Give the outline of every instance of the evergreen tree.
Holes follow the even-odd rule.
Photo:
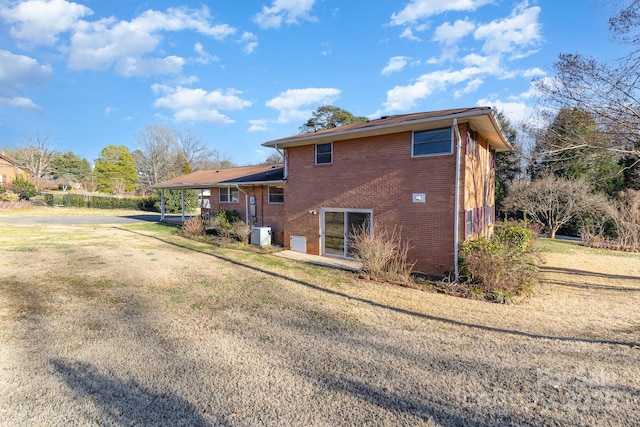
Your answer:
[[[95,164],[95,175],[98,191],[104,192],[119,193],[123,191],[129,192],[133,190],[137,187],[138,176],[136,170],[134,157],[125,146],[121,146],[109,145],[102,150]]]

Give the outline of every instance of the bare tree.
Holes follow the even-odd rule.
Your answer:
[[[577,216],[583,214],[596,212],[605,208],[607,204],[606,198],[601,195],[591,193],[591,187],[583,180],[571,180],[548,175],[540,179],[531,182],[519,181],[514,183],[510,190],[509,196],[504,200],[505,207],[511,212],[522,212],[547,229],[550,238],[554,238],[558,230]]]
[[[175,172],[176,144],[177,135],[174,130],[154,125],[147,125],[144,131],[139,132],[136,137],[140,149],[133,153],[136,161],[136,166],[140,179],[145,186],[150,186],[167,179]]]
[[[280,152],[275,151],[268,156],[263,163],[264,164],[269,165],[273,165],[282,164],[284,161],[284,159]]]
[[[53,150],[50,141],[49,136],[41,136],[38,132],[34,136],[25,138],[21,146],[13,152],[13,157],[27,169],[33,173],[38,178],[44,177],[48,172],[53,161],[59,156],[59,152]]]
[[[615,61],[603,62],[587,55],[577,54],[561,54],[554,67],[556,74],[552,79],[542,79],[536,82],[537,87],[545,96],[546,108],[551,108],[556,112],[565,107],[580,109],[588,113],[585,117],[594,119],[600,138],[576,140],[572,144],[554,148],[558,150],[589,148],[610,150],[619,154],[640,158],[640,86],[640,50],[638,46],[640,23],[640,0],[626,0],[626,6],[618,14],[609,20],[610,31],[617,40],[628,44],[631,48],[627,55]]]
[[[189,128],[180,132],[176,132],[176,146],[179,151],[188,164],[189,168],[194,171],[206,169],[209,162],[218,158],[220,154],[215,150],[210,150],[199,137],[195,136]]]

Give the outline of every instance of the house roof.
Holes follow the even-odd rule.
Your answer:
[[[282,148],[312,144],[322,143],[395,133],[405,131],[423,130],[453,125],[454,118],[460,123],[470,123],[473,128],[489,140],[490,145],[497,151],[508,151],[512,149],[511,144],[506,139],[491,107],[473,107],[467,108],[442,110],[429,112],[384,116],[378,119],[296,135],[265,142],[263,146],[275,148]]]
[[[0,160],[3,160],[10,165],[21,169],[27,171],[27,169],[14,159],[8,156],[1,152],[0,153]]]
[[[179,188],[192,189],[198,189],[223,186],[279,184],[284,183],[284,169],[282,164],[276,165],[258,165],[198,171],[153,185],[152,188],[163,189],[175,189]]]

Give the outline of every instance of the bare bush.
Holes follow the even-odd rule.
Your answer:
[[[248,243],[251,231],[251,227],[243,221],[236,221],[232,223],[232,233],[238,241],[244,243]]]
[[[581,232],[581,236],[585,245],[595,247],[631,251],[640,251],[640,191],[634,190],[628,190],[620,194],[617,201],[609,203],[606,207],[605,215],[593,218],[593,220],[583,225]],[[609,224],[613,225],[614,230],[610,230]]]
[[[548,175],[540,179],[529,182],[522,181],[514,183],[510,190],[509,196],[504,200],[505,208],[513,212],[523,212],[536,222],[544,227],[549,234],[549,238],[555,238],[555,234],[561,227],[580,215],[587,213],[592,213],[596,210],[602,210],[607,203],[606,198],[600,194],[593,194],[589,185],[583,180],[579,179],[573,180]]]
[[[396,280],[409,281],[415,263],[408,261],[408,253],[410,249],[409,242],[401,240],[401,233],[394,229],[391,235],[384,230],[374,228],[370,233],[366,227],[361,227],[353,230],[350,234],[350,245],[356,256],[362,262],[362,270],[375,278]]]
[[[203,236],[205,233],[204,220],[200,217],[195,217],[185,221],[182,226],[182,233],[186,236],[190,237]]]

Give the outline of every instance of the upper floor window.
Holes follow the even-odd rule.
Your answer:
[[[269,186],[268,189],[268,203],[273,204],[280,204],[284,203],[284,186]]]
[[[473,156],[477,155],[478,145],[478,137],[477,132],[474,131],[470,129],[468,129],[467,134],[467,144],[466,151],[467,155]]]
[[[332,143],[326,143],[324,144],[316,144],[315,149],[315,164],[319,165],[322,164],[332,164]]]
[[[239,192],[237,188],[227,187],[219,188],[219,203],[234,203],[239,201]]]
[[[449,154],[453,154],[452,134],[451,127],[424,131],[416,131],[413,133],[412,156],[414,157],[438,155]]]

